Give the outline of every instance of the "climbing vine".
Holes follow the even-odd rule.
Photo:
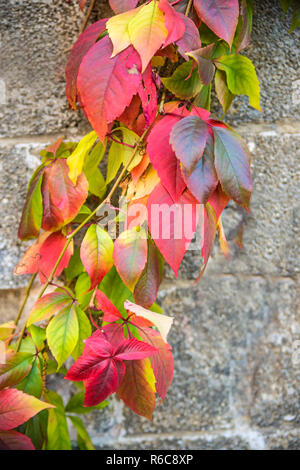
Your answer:
[[[243,54],[250,41],[253,9],[250,0],[151,0],[145,3],[134,0],[109,0],[114,16],[102,19],[86,27],[95,1],[90,2],[79,37],[70,52],[66,68],[66,96],[71,109],[83,111],[93,129],[78,142],[65,141],[62,137],[41,152],[41,164],[31,177],[18,232],[20,240],[35,239],[15,268],[15,275],[31,275],[24,301],[15,321],[0,325],[0,339],[6,350],[0,365],[0,449],[71,449],[69,422],[76,430],[79,449],[94,448],[80,415],[108,406],[110,397],[114,393],[137,414],[152,419],[157,399],[164,400],[173,378],[172,350],[167,338],[174,318],[164,315],[156,300],[163,277],[164,261],[177,274],[183,258],[194,238],[200,233],[200,250],[202,259],[198,279],[202,277],[217,234],[225,257],[230,254],[220,218],[230,199],[249,212],[252,187],[249,151],[243,139],[222,120],[232,104],[236,95],[248,95],[249,105],[261,112],[259,83],[252,61]],[[66,405],[58,393],[48,388],[48,374],[59,374],[74,384],[72,397]],[[19,322],[37,274],[42,288],[23,328],[19,330]],[[223,111],[221,118],[210,112],[212,92],[218,98]],[[297,2],[295,2],[292,28],[297,26]],[[281,2],[285,12],[294,2]],[[80,0],[80,5],[84,10],[86,1]]]

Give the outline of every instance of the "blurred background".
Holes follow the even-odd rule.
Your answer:
[[[169,339],[174,351],[175,374],[173,383],[165,401],[156,408],[153,423],[135,415],[115,397],[105,410],[87,416],[88,428],[97,447],[123,449],[300,449],[300,324],[299,309],[300,125],[300,78],[299,69],[300,29],[288,34],[292,15],[283,16],[279,0],[255,0],[252,41],[244,53],[254,62],[261,85],[262,114],[249,107],[247,98],[235,98],[232,110],[224,119],[245,137],[253,156],[252,167],[254,186],[250,215],[233,204],[225,209],[223,222],[231,251],[231,259],[226,261],[217,244],[204,276],[198,283],[193,283],[199,272],[200,257],[197,251],[188,251],[176,281],[168,269],[158,300],[167,314],[176,317]],[[64,94],[64,68],[69,48],[77,38],[83,16],[76,0],[0,0],[0,318],[0,323],[14,318],[24,295],[27,278],[13,276],[13,269],[28,245],[17,240],[17,229],[29,178],[39,162],[39,152],[47,144],[62,136],[77,141],[90,127],[81,114],[69,110]],[[111,14],[107,1],[97,0],[91,21]],[[62,379],[50,385],[62,389],[67,400],[71,392]],[[29,304],[34,301],[36,294],[34,289]],[[219,109],[213,108],[217,116],[222,115]]]

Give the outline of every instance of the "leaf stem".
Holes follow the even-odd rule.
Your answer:
[[[192,5],[192,1],[194,0],[189,0],[185,13],[185,16],[188,16]]]

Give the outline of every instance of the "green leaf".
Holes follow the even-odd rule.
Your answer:
[[[28,394],[37,397],[35,398],[40,398],[42,393],[42,385],[43,387],[40,366],[39,359],[36,357],[32,364],[31,370],[30,370],[29,374],[25,377],[23,381],[18,384],[16,388]]]
[[[75,287],[75,291],[76,299],[77,299],[80,306],[83,310],[88,306],[92,296],[92,292],[89,292],[91,284],[89,275],[85,272],[78,277]]]
[[[84,162],[85,157],[89,151],[96,141],[98,137],[96,132],[92,131],[81,140],[74,151],[67,159],[67,163],[69,167],[70,171],[69,170],[68,176],[75,186],[76,185],[78,176],[82,173]]]
[[[79,329],[79,335],[77,343],[72,353],[72,355],[75,360],[79,358],[79,357],[82,353],[84,348],[84,344],[83,340],[88,338],[92,334],[92,330],[90,322],[86,315],[81,309],[79,306],[75,306],[78,323]]]
[[[46,448],[49,450],[72,450],[68,427],[64,407],[63,400],[56,392],[48,390],[47,393],[47,397],[48,401],[57,407],[49,410],[48,420],[47,435],[48,439]]]
[[[106,184],[108,184],[114,179],[118,172],[122,164],[123,160],[123,156],[122,145],[113,141],[111,144],[109,151],[108,158],[107,171],[106,180]]]
[[[76,277],[77,277],[82,273],[84,269],[80,258],[80,247],[77,247],[71,257],[68,265],[64,272],[65,272],[66,280],[70,281]]]
[[[252,188],[252,183],[250,171],[250,153],[242,139],[235,133],[229,129],[213,126],[214,140],[215,167],[220,182],[225,193],[247,210],[249,209],[249,205]]]
[[[211,101],[211,84],[207,86],[203,85],[202,87],[199,94],[196,96],[193,102],[194,105],[210,111]]]
[[[215,89],[218,99],[222,106],[223,112],[226,113],[230,107],[233,101],[234,97],[234,96],[230,91],[228,88],[226,78],[226,73],[221,70],[217,70],[215,77]]]
[[[95,448],[85,427],[82,420],[78,417],[72,416],[68,416],[75,428],[77,432],[77,439],[78,447],[82,450],[95,450]]]
[[[250,59],[242,55],[231,54],[220,57],[215,60],[215,64],[219,70],[223,70],[226,74],[228,87],[231,93],[235,95],[247,95],[249,98],[249,104],[257,110],[261,111],[260,102],[260,92],[259,83],[254,66]]]
[[[46,330],[43,328],[39,327],[35,325],[31,325],[28,329],[29,332],[34,343],[38,350],[40,350],[43,348],[44,342],[46,339]]]
[[[22,240],[26,240],[36,238],[40,231],[42,221],[43,211],[42,197],[41,188],[45,167],[44,163],[35,171],[29,183],[28,188],[26,199],[19,227],[18,233],[18,237]]]
[[[85,205],[83,205],[80,209],[77,215],[76,216],[73,220],[74,223],[81,223],[91,214],[91,210]]]
[[[64,309],[51,320],[46,331],[47,339],[49,347],[58,364],[58,369],[72,353],[78,341],[79,335],[79,328],[78,319],[76,313],[76,306],[74,302],[71,302],[71,304],[67,305]]]
[[[182,99],[189,99],[194,97],[200,92],[202,85],[199,75],[197,67],[193,62],[195,61],[191,60],[184,63],[177,68],[171,77],[161,78],[161,80],[165,87],[170,91],[176,96]]]
[[[36,449],[41,450],[47,438],[48,410],[42,410],[39,414],[33,417],[21,426],[19,430],[30,438],[33,444]]]
[[[97,409],[99,410],[104,408],[109,405],[109,402],[105,400],[101,403],[97,405],[92,407],[88,407],[84,406],[84,392],[79,392],[71,397],[65,409],[67,413],[86,414]]]
[[[16,352],[11,350],[7,351],[5,364],[0,364],[0,390],[4,389],[4,388],[13,386],[21,382],[29,373],[31,369],[31,364],[34,356],[30,353],[24,352]]]
[[[281,5],[282,9],[284,12],[286,14],[288,10],[291,6],[293,4],[294,0],[280,0]]]

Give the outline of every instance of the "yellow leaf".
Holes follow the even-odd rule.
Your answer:
[[[138,12],[130,21],[128,25],[128,31],[131,43],[140,55],[142,62],[142,71],[144,71],[157,50],[162,46],[168,36],[168,32],[165,25],[163,12],[158,7],[158,2],[153,0],[151,2],[143,6]]]
[[[144,368],[145,377],[151,389],[155,392],[156,392],[156,388],[155,385],[156,381],[153,370],[151,364],[151,362],[149,358],[146,358],[145,361],[145,370]]]
[[[141,7],[128,11],[112,17],[107,21],[106,25],[108,32],[110,38],[113,44],[113,52],[111,57],[113,57],[127,48],[131,43],[128,31],[128,24],[131,19],[137,14]]]
[[[98,137],[96,132],[92,131],[81,140],[76,147],[73,153],[67,158],[67,162],[69,169],[69,173],[68,175],[73,184],[76,184],[78,176],[82,173],[84,162],[85,157],[94,144]]]

